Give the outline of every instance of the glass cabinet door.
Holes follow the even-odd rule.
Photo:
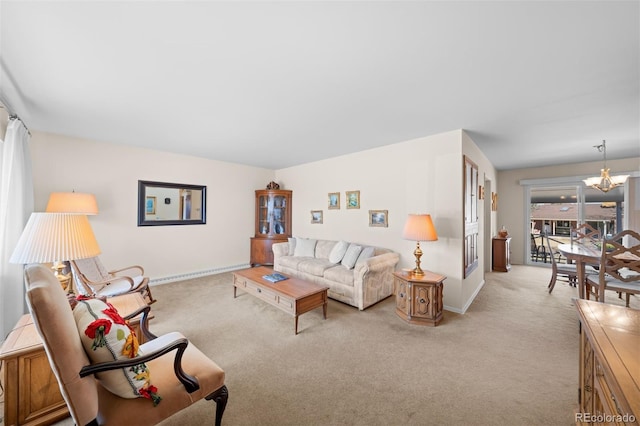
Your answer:
[[[283,190],[278,191],[262,190],[256,191],[256,227],[255,231],[256,237],[265,238],[281,238],[290,236],[291,229],[291,211],[290,213],[291,192]]]

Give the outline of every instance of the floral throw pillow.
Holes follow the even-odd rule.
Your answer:
[[[89,298],[80,296],[73,310],[74,317],[83,346],[91,361],[95,363],[106,362],[126,358],[134,358],[141,355],[137,338],[135,333],[112,305],[99,299]],[[161,398],[157,393],[157,388],[151,384],[149,370],[145,363],[141,363],[134,366],[100,373],[96,375],[101,384],[109,391],[123,398],[132,398],[143,397],[151,400],[154,406],[160,402]]]

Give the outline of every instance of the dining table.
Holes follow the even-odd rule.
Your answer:
[[[576,265],[579,298],[584,299],[588,296],[586,293],[585,266],[589,264],[592,265],[599,265],[601,257],[601,249],[592,243],[582,243],[574,242],[570,243],[558,244],[557,248],[560,253],[569,260],[574,261]],[[598,300],[604,300],[604,286],[599,286],[598,291]]]

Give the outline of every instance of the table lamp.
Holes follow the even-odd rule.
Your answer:
[[[10,263],[24,264],[37,263],[47,263],[79,259],[97,256],[101,252],[86,215],[66,213],[51,213],[33,212],[30,217],[10,258]]]
[[[416,248],[414,252],[416,266],[412,271],[414,275],[425,275],[420,266],[420,259],[423,253],[420,247],[420,241],[435,241],[438,239],[437,234],[430,215],[428,214],[409,214],[404,227],[403,236],[404,239],[416,241]]]

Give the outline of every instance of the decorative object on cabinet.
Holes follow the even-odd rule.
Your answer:
[[[575,412],[576,424],[590,425],[595,423],[602,424],[637,424],[640,414],[640,391],[637,384],[637,373],[640,369],[640,363],[637,356],[640,339],[638,328],[640,321],[640,312],[633,309],[581,299],[573,299],[577,310],[580,323],[579,358],[578,406]]]
[[[510,258],[510,244],[511,238],[509,237],[503,238],[497,237],[492,238],[492,270],[502,272],[507,272],[511,269]]]
[[[369,210],[369,227],[388,227],[388,210]]]
[[[292,191],[281,189],[267,190],[255,190],[255,230],[254,237],[251,238],[251,251],[250,262],[252,266],[259,265],[273,265],[273,256],[272,245],[277,242],[281,242],[286,241],[292,235],[291,230],[291,209]]]
[[[266,187],[266,189],[271,190],[276,190],[280,189],[280,185],[277,183],[273,181],[271,181]]]
[[[323,211],[321,210],[312,210],[311,213],[311,223],[314,224],[322,224],[323,222]]]
[[[411,272],[397,271],[393,273],[394,277],[394,292],[396,296],[396,314],[405,321],[412,324],[436,326],[441,322],[443,315],[443,304],[442,300],[443,292],[443,282],[447,277],[427,271],[420,275],[416,275]]]
[[[206,224],[206,186],[160,182],[138,180],[138,226],[180,225],[201,224]],[[158,204],[157,199],[164,200],[164,204]]]
[[[340,209],[340,192],[334,192],[328,194],[328,209]]]
[[[586,185],[606,193],[610,190],[620,185],[624,184],[629,175],[610,176],[609,171],[611,170],[606,167],[606,142],[604,139],[601,145],[594,146],[599,152],[603,152],[604,164],[600,176],[588,178],[583,180]]]
[[[409,240],[416,241],[416,248],[413,253],[416,260],[415,262],[416,266],[413,271],[414,275],[418,276],[425,275],[420,266],[421,260],[420,260],[423,253],[420,247],[420,241],[436,241],[438,237],[430,215],[428,214],[409,214],[404,227],[403,238]]]
[[[349,209],[359,209],[360,207],[360,192],[359,190],[357,191],[346,191],[346,208]]]
[[[498,236],[501,238],[506,238],[508,235],[508,231],[503,225],[502,227],[498,232]]]
[[[466,156],[464,156],[463,176],[464,174],[463,183],[464,239],[464,277],[466,277],[474,270],[478,267],[478,253],[479,223],[477,194],[474,192],[478,190],[478,166]]]

